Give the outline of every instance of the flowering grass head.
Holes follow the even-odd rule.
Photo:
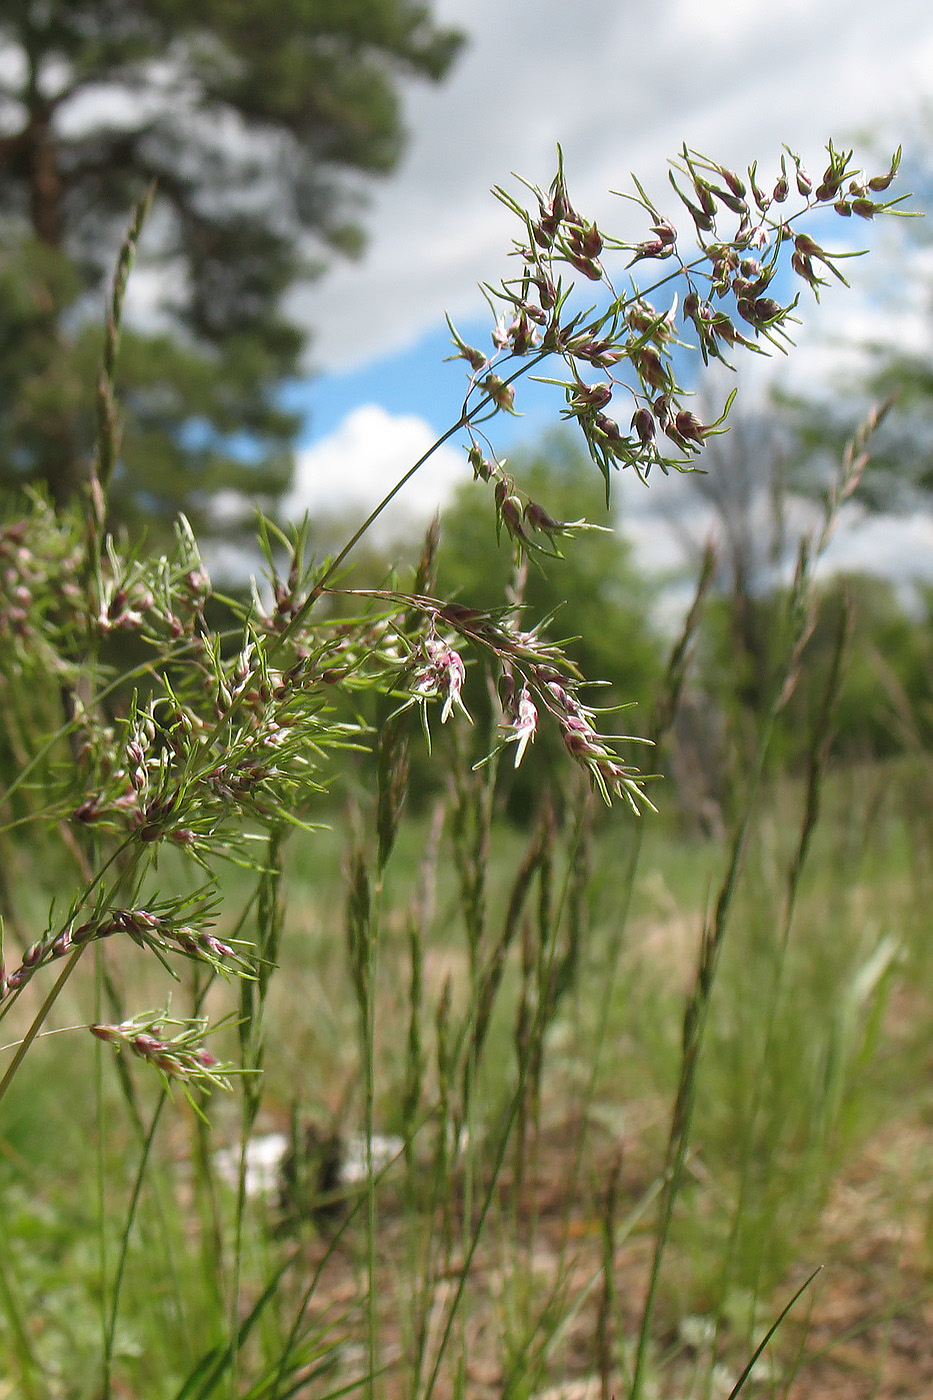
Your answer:
[[[210,1029],[207,1019],[181,1020],[171,1017],[166,1008],[140,1013],[128,1020],[115,1024],[97,1023],[90,1025],[89,1030],[99,1040],[114,1047],[117,1052],[127,1051],[155,1068],[169,1090],[176,1084],[181,1084],[190,1102],[194,1103],[192,1093],[196,1089],[206,1094],[216,1089],[232,1092],[231,1076],[239,1072],[234,1062],[222,1062],[203,1044]]]

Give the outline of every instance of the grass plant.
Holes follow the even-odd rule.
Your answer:
[[[173,557],[149,558],[109,530],[106,491],[121,461],[115,380],[123,297],[145,208],[141,205],[120,258],[106,330],[100,393],[100,450],[83,493],[57,514],[40,498],[0,529],[4,782],[0,1099],[0,1348],[9,1394],[64,1400],[377,1397],[735,1396],[757,1384],[774,1397],[797,1395],[793,1311],[813,1280],[812,1239],[852,1161],[886,1124],[906,1131],[930,1109],[909,1094],[902,1119],[888,1110],[912,1073],[929,954],[921,934],[929,865],[918,825],[896,809],[905,775],[853,797],[831,765],[832,708],[846,649],[844,627],[807,748],[806,773],[764,781],[775,724],[794,689],[816,608],[815,568],[866,461],[874,414],[846,452],[816,535],[803,541],[766,708],[722,840],[683,833],[633,760],[640,742],[660,769],[716,562],[710,553],[644,736],[612,738],[568,652],[522,607],[523,577],[586,540],[586,521],[556,521],[495,458],[486,425],[514,405],[522,374],[547,367],[609,490],[615,471],[686,471],[724,418],[700,423],[677,376],[676,343],[689,332],[705,359],[785,343],[794,308],[767,295],[783,256],[814,291],[838,264],[800,225],[813,210],[873,215],[898,166],[869,180],[833,147],[820,183],[786,156],[772,191],[684,148],[671,176],[696,238],[693,250],[635,182],[652,235],[636,244],[613,239],[573,209],[563,172],[525,203],[497,191],[519,221],[519,275],[487,291],[498,317],[490,357],[452,336],[470,380],[458,423],[473,476],[489,488],[496,528],[517,563],[511,593],[495,611],[435,596],[435,527],[410,580],[351,590],[340,582],[351,550],[419,462],[329,560],[310,557],[306,530],[259,524],[266,576],[248,601],[216,594],[184,520]],[[530,761],[540,723],[554,724],[567,755],[524,832],[503,820],[497,796],[505,769]],[[427,741],[446,780],[433,811],[410,802],[410,746]],[[611,278],[618,263],[659,265],[652,284],[619,293]],[[470,692],[487,681],[494,718],[472,724]],[[668,282],[683,291],[681,312],[648,303]],[[918,1226],[906,1192],[904,1238]],[[576,310],[587,283],[599,305]],[[896,1026],[891,1006],[915,994]],[[789,167],[801,205],[787,205]]]

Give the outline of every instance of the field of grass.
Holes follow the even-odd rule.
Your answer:
[[[575,313],[555,280],[568,265],[590,283],[605,276],[559,174],[519,215],[525,269],[505,359],[510,379],[475,371],[456,432],[463,432],[515,571],[506,604],[487,611],[435,594],[438,534],[433,526],[406,588],[345,590],[343,563],[416,464],[332,557],[318,561],[307,535],[259,522],[267,585],[249,602],[215,594],[186,520],[169,556],[149,557],[110,529],[106,495],[120,457],[116,367],[122,299],[147,203],[138,206],[114,276],[98,392],[99,445],[87,487],[55,511],[37,495],[0,530],[0,772],[4,791],[0,846],[0,1400],[533,1400],[913,1399],[932,1392],[930,1050],[933,768],[919,738],[901,764],[832,770],[828,758],[850,622],[844,607],[800,711],[790,709],[817,620],[816,564],[860,479],[882,406],[853,435],[775,611],[774,645],[753,698],[727,657],[723,689],[699,700],[722,743],[701,836],[675,780],[645,789],[628,740],[608,738],[575,663],[522,611],[527,565],[583,526],[558,521],[482,451],[488,419],[512,408],[512,381],[560,346],[571,412],[600,472],[682,469],[713,430],[680,405],[671,322],[632,292],[600,312]],[[709,548],[688,617],[646,721],[662,772],[717,560]],[[637,441],[600,412],[613,393],[588,374],[626,359],[637,382]],[[753,293],[745,275],[731,288],[750,331],[772,343],[793,309]],[[812,239],[768,215],[764,237],[810,282]],[[752,210],[732,196],[747,213],[713,258],[716,295],[750,248]],[[709,321],[683,304],[705,359],[741,341],[727,315]],[[524,828],[507,823],[498,783],[526,754]],[[800,214],[836,198],[852,159],[830,147],[830,169]],[[779,776],[781,726],[797,725],[794,778]],[[431,780],[412,743],[438,730]],[[683,152],[703,210],[717,201]],[[662,434],[685,456],[662,456]]]
[[[0,1397],[322,1397],[354,1390],[392,1400],[416,1397],[724,1397],[732,1392],[757,1343],[807,1276],[823,1268],[780,1327],[746,1384],[751,1395],[887,1400],[933,1392],[931,946],[933,768],[920,755],[900,765],[828,773],[821,822],[809,832],[802,783],[772,781],[756,805],[714,968],[697,974],[703,931],[716,924],[730,841],[680,830],[660,794],[661,816],[601,815],[578,842],[583,803],[525,833],[485,817],[480,780],[441,810],[404,822],[385,874],[360,901],[365,828],[300,834],[289,851],[278,965],[264,1013],[264,1089],[250,1137],[281,1133],[294,1144],[293,1161],[240,1199],[216,1153],[239,1144],[244,1117],[236,1096],[214,1094],[200,1119],[180,1097],[165,1109],[149,1074],[100,1054],[89,1037],[61,1034],[38,1041],[7,1097],[0,1144]],[[134,950],[108,951],[109,985],[86,959],[55,1009],[55,1027],[86,1024],[103,998],[135,1009],[164,999],[164,977]],[[240,1319],[254,1317],[233,1364],[223,1358],[233,1297]],[[179,1007],[205,991],[197,969],[175,991]],[[207,994],[219,1014],[237,1001],[221,983]],[[248,887],[234,871],[229,881],[229,908]],[[30,859],[20,851],[13,879],[30,880]],[[101,1383],[101,1341],[113,1360]],[[52,892],[36,881],[37,909]]]

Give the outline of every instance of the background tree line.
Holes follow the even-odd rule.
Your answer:
[[[317,0],[280,0],[274,5],[215,0],[193,6],[166,0],[8,0],[0,11],[0,50],[5,58],[0,96],[0,482],[7,489],[39,482],[57,505],[68,499],[86,473],[96,433],[94,387],[100,353],[102,291],[112,269],[131,207],[154,181],[155,202],[144,240],[150,310],[123,339],[119,387],[124,419],[124,450],[114,498],[114,516],[156,533],[183,508],[201,535],[217,528],[211,502],[222,489],[243,493],[270,509],[289,485],[297,421],[278,401],[283,381],[297,373],[309,337],[284,309],[288,290],[323,271],[328,253],[357,254],[364,240],[358,175],[382,178],[397,165],[404,143],[398,79],[407,74],[439,81],[456,55],[462,36],[434,23],[428,7],[405,0],[367,0],[338,6]]]

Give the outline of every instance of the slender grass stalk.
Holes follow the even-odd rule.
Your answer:
[[[822,1266],[818,1266],[804,1281],[781,1310],[760,1341],[739,1376],[727,1399],[734,1400],[744,1388],[757,1362],[784,1321],[798,1301],[809,1288],[822,1270]]]
[[[773,684],[771,701],[763,716],[745,790],[743,806],[734,827],[729,858],[711,919],[707,918],[702,932],[697,969],[684,1011],[681,1070],[675,1096],[664,1169],[665,1184],[638,1337],[630,1400],[642,1400],[647,1372],[649,1346],[662,1263],[669,1240],[675,1204],[683,1181],[690,1138],[700,1056],[723,944],[743,862],[752,819],[777,721],[793,692],[800,674],[803,651],[813,627],[814,566],[830,540],[841,504],[852,495],[868,462],[867,445],[887,408],[874,409],[845,450],[840,468],[826,495],[821,525],[814,539],[801,541],[796,576],[786,604],[791,633],[789,653]],[[797,858],[791,865],[786,906],[791,918],[800,876],[817,812],[818,765],[809,792]],[[842,653],[840,637],[829,695],[834,695],[838,679],[837,670]]]
[[[653,1322],[662,1263],[670,1236],[674,1209],[684,1178],[692,1124],[699,1061],[720,956],[745,851],[752,816],[778,712],[776,703],[762,728],[747,789],[744,809],[734,830],[726,872],[720,887],[713,915],[704,924],[696,973],[687,999],[683,1022],[681,1068],[675,1095],[662,1178],[664,1182],[647,1287],[639,1329],[629,1400],[643,1400]]]
[[[570,1180],[574,1185],[580,1180],[584,1149],[586,1116],[594,1097],[601,1067],[603,1049],[607,1042],[609,1020],[616,992],[618,972],[642,849],[644,826],[638,822],[629,833],[624,865],[618,874],[617,885],[621,900],[614,917],[611,937],[606,950],[595,1020],[594,1047],[582,1096],[581,1129],[577,1137]],[[711,544],[706,546],[692,600],[679,635],[671,651],[649,728],[652,745],[659,750],[673,722],[687,674],[691,645],[700,624],[708,592],[715,574],[716,556]],[[582,847],[579,833],[574,839],[574,849],[579,851]],[[566,1234],[569,1228],[568,1216],[562,1250],[566,1249]],[[648,1196],[655,1195],[652,1187]]]
[[[265,1011],[271,980],[278,963],[282,923],[281,889],[284,870],[285,825],[278,822],[268,833],[264,865],[259,876],[256,906],[256,935],[253,975],[240,980],[240,1018],[238,1024],[242,1070],[240,1141],[229,1308],[230,1353],[227,1374],[231,1400],[236,1400],[238,1391],[240,1346],[232,1343],[241,1334],[240,1308],[246,1203],[247,1154],[250,1136],[260,1108],[262,1095],[261,1075],[265,1050]]]
[[[465,1254],[457,1272],[457,1284],[447,1311],[429,1378],[421,1400],[431,1400],[440,1377],[441,1369],[468,1285],[473,1260],[483,1235],[485,1224],[497,1192],[499,1179],[511,1140],[511,1136],[517,1120],[521,1099],[525,1091],[525,1085],[521,1075],[499,1129],[499,1133],[490,1164],[489,1181],[480,1203],[476,1220],[472,1227]]]
[[[782,914],[777,932],[775,975],[771,989],[765,999],[765,1020],[754,1080],[754,1091],[738,1156],[741,1166],[733,1217],[722,1265],[720,1296],[725,1298],[730,1285],[741,1226],[752,1185],[754,1152],[760,1117],[767,1092],[767,1074],[772,1055],[775,1033],[783,1000],[788,950],[793,930],[800,884],[820,814],[821,788],[832,740],[832,720],[841,684],[842,666],[851,626],[851,615],[847,609],[841,613],[832,652],[829,672],[808,747],[805,794],[796,845],[787,869]],[[721,1323],[717,1318],[717,1337]]]
[[[97,1199],[97,1219],[100,1315],[102,1339],[102,1376],[101,1380],[102,1400],[112,1400],[112,1317],[108,1318],[108,1289],[110,1285],[107,1230],[107,1206],[108,1196],[106,1174],[107,1117],[103,1078],[103,1045],[96,1041],[94,1049],[94,1080],[96,1123],[95,1179]],[[100,947],[95,947],[95,1022],[102,1021],[102,960]],[[120,1295],[115,1286],[112,1294],[115,1299]]]
[[[376,1171],[374,1165],[375,1105],[375,994],[377,971],[377,938],[368,931],[366,952],[367,962],[366,984],[368,992],[363,1029],[364,1069],[364,1100],[363,1129],[365,1138],[366,1192],[366,1254],[367,1288],[366,1313],[368,1360],[368,1374],[366,1380],[366,1395],[373,1400],[376,1394],[376,1381],[381,1372],[379,1360],[379,1292],[377,1276],[378,1227]]]
[[[104,1395],[109,1394],[112,1383],[112,1366],[123,1284],[129,1256],[130,1243],[137,1219],[144,1186],[149,1175],[152,1151],[161,1117],[170,1098],[167,1087],[163,1084],[148,1125],[144,1124],[130,1075],[122,1057],[116,1059],[121,1089],[140,1139],[140,1157],[127,1208],[110,1290],[111,1299],[108,1325],[105,1339],[102,1386]],[[99,958],[99,975],[103,988],[107,991],[111,1014],[122,1020],[122,1014],[111,979],[103,960]],[[158,1215],[166,1255],[171,1262],[172,1249],[167,1220],[158,1189],[155,1193],[159,1206]],[[192,1000],[192,1015],[197,1018],[210,986],[209,980],[199,987],[196,972]],[[221,1256],[218,1242],[212,1261],[214,1267],[207,1280],[217,1291],[217,1301],[221,1301],[220,1282]],[[176,1292],[174,1325],[181,1336],[186,1330],[185,1302]],[[208,1128],[207,1120],[202,1111],[194,1114],[195,1124]],[[215,1232],[219,1232],[219,1221],[214,1217]],[[95,1043],[99,1051],[103,1048],[99,1041]]]
[[[375,916],[374,902],[366,855],[361,844],[357,843],[350,853],[347,864],[347,903],[346,924],[351,973],[356,999],[361,1065],[363,1080],[363,1124],[366,1177],[365,1195],[366,1209],[366,1325],[368,1360],[367,1396],[373,1397],[378,1363],[378,1320],[376,1264],[377,1254],[377,1216],[373,1159],[373,1137],[375,1129],[375,1044],[375,983],[377,974]]]
[[[112,282],[110,303],[106,322],[103,361],[98,387],[98,456],[95,465],[95,476],[104,499],[112,477],[119,446],[115,385],[116,369],[126,290],[136,255],[138,243],[153,203],[156,187],[154,181],[135,208],[119,254]]]
[[[440,844],[445,820],[445,805],[441,800],[435,804],[420,870],[420,886],[408,914],[408,941],[410,960],[410,975],[408,989],[408,1031],[401,1119],[406,1167],[405,1188],[405,1205],[409,1226],[406,1232],[407,1273],[411,1283],[411,1354],[410,1371],[412,1392],[417,1394],[421,1384],[427,1344],[431,1294],[435,1281],[433,1241],[429,1233],[426,1238],[420,1212],[421,1192],[417,1178],[415,1143],[423,1118],[421,1107],[425,1092],[427,1054],[423,1043],[424,987],[424,954],[435,911],[437,871]],[[434,1112],[444,1117],[441,1106]]]
[[[36,1037],[40,1032],[48,1014],[77,964],[83,949],[79,948],[72,953],[33,1019],[25,1035],[19,1042],[9,1065],[0,1082],[0,1101],[5,1096],[19,1067]]]
[[[153,1145],[162,1114],[168,1100],[167,1092],[163,1088],[157,1103],[147,1132],[133,1184],[117,1258],[110,1287],[110,1306],[104,1342],[102,1392],[105,1397],[110,1397],[112,1384],[112,1367],[117,1328],[120,1310],[122,1289],[129,1252],[130,1240],[149,1165]]]
[[[595,1345],[600,1384],[600,1400],[613,1400],[613,1376],[615,1369],[615,1343],[613,1319],[618,1307],[618,1297],[615,1279],[615,1259],[618,1235],[617,1224],[619,1188],[622,1164],[622,1151],[617,1149],[607,1180],[603,1197],[601,1221],[602,1229],[602,1285],[595,1331]]]

